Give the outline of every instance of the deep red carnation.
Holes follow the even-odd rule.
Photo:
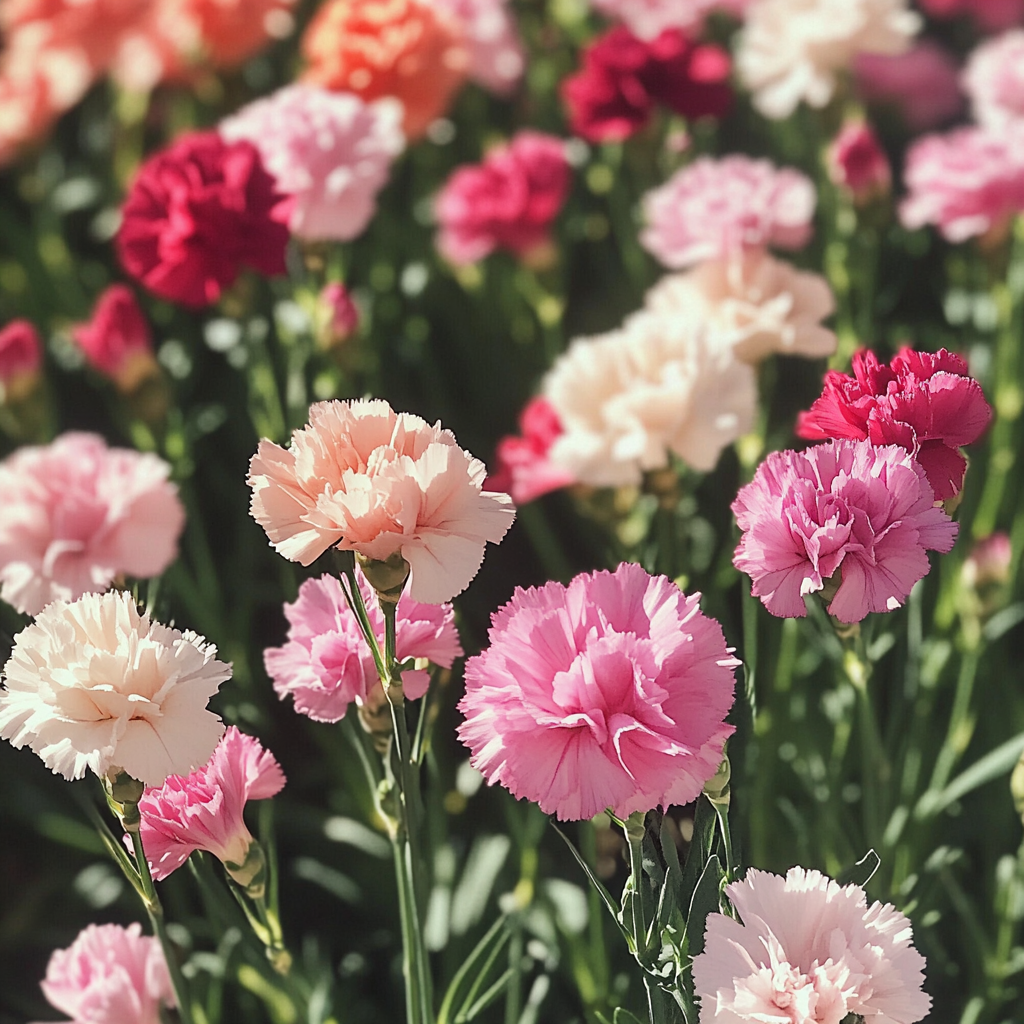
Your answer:
[[[593,42],[584,52],[582,69],[563,82],[562,95],[568,108],[573,133],[591,141],[622,141],[647,123],[656,103],[661,103],[683,117],[722,116],[730,108],[733,94],[729,82],[731,63],[726,51],[715,45],[694,43],[680,30],[668,29],[650,43],[635,37],[624,27],[618,25]]]
[[[212,304],[235,279],[243,265],[265,275],[285,273],[285,249],[289,235],[287,225],[292,200],[277,193],[273,177],[263,167],[257,149],[248,141],[226,143],[216,131],[189,133],[142,164],[122,209],[123,222],[116,239],[123,268],[157,295],[193,308]]]
[[[977,381],[967,375],[967,364],[961,357],[941,348],[937,353],[918,352],[906,346],[885,366],[870,350],[853,355],[853,377],[833,370],[826,373],[823,394],[798,418],[797,435],[812,440],[849,438],[870,440],[875,445],[897,444],[911,452],[925,471],[938,500],[946,501],[960,492],[968,463],[958,449],[975,441],[988,425],[992,412]]]

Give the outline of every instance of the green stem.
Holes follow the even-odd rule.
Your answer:
[[[944,788],[955,765],[968,746],[973,730],[970,714],[970,706],[979,663],[979,651],[973,647],[965,652],[961,661],[955,694],[946,736],[937,758],[929,789],[937,793]]]
[[[876,846],[881,841],[882,823],[884,819],[883,790],[890,771],[870,694],[871,664],[864,652],[862,638],[858,637],[856,649],[848,647],[844,653],[843,669],[856,694],[862,759],[861,774],[863,797],[865,842]]]

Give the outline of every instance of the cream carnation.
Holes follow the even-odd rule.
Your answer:
[[[594,486],[615,486],[640,483],[642,472],[666,467],[671,452],[699,471],[713,470],[723,448],[750,429],[757,400],[754,372],[714,342],[706,327],[686,318],[643,311],[627,319],[622,329],[594,338],[576,340],[544,379],[541,391],[559,416],[564,430],[549,450],[550,461],[568,470],[577,481]]]
[[[112,592],[100,595],[89,594],[72,603],[52,602],[15,640],[14,650],[4,670],[6,688],[0,692],[0,735],[18,748],[29,745],[52,771],[72,780],[82,777],[88,768],[101,776],[116,767],[149,786],[159,786],[169,774],[187,774],[194,768],[207,762],[224,728],[219,718],[206,708],[207,702],[230,675],[230,667],[216,659],[216,648],[191,631],[181,632],[152,621],[148,613],[141,615],[128,592]]]
[[[897,54],[907,49],[921,22],[908,8],[907,0],[757,0],[748,10],[746,23],[739,37],[736,64],[741,81],[753,92],[754,106],[768,118],[779,119],[789,116],[802,100],[819,109],[832,99],[838,73],[849,68],[858,52]]]

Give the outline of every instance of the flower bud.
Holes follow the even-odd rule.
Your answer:
[[[10,322],[0,332],[0,398],[6,402],[15,402],[32,392],[38,382],[42,363],[42,344],[37,330],[28,320],[19,319]]]
[[[359,313],[350,293],[342,282],[331,282],[324,287],[320,293],[319,300],[320,314],[322,326],[320,336],[322,346],[329,349],[346,341],[359,326]]]
[[[383,603],[397,603],[410,573],[410,566],[399,550],[383,560],[371,559],[357,552],[356,557],[366,579],[377,593],[379,600]]]
[[[828,150],[827,159],[829,175],[833,183],[851,192],[855,204],[863,205],[877,197],[888,194],[891,187],[891,171],[888,159],[870,125],[864,122],[849,122],[842,129]]]

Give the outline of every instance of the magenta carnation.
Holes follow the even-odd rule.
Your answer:
[[[797,435],[814,441],[829,438],[867,439],[877,445],[897,444],[909,451],[923,467],[937,500],[944,501],[956,495],[962,488],[968,462],[958,449],[977,440],[993,415],[979,384],[969,376],[966,361],[942,348],[938,353],[918,352],[907,347],[901,350],[886,367],[872,352],[859,352],[853,356],[853,377],[834,370],[826,374],[823,393],[798,420]]]
[[[587,819],[609,807],[622,818],[636,810],[689,802],[697,797],[720,763],[724,742],[734,729],[723,721],[733,701],[734,670],[739,664],[726,646],[720,625],[700,612],[698,595],[686,596],[668,578],[648,575],[639,565],[624,563],[615,571],[578,575],[567,587],[554,581],[538,588],[517,589],[511,601],[493,614],[489,648],[466,663],[466,692],[458,707],[466,717],[458,736],[472,751],[472,764],[488,778],[563,820]]]
[[[139,803],[143,845],[154,879],[161,880],[179,868],[196,849],[210,852],[225,864],[241,866],[245,863],[253,839],[244,822],[243,811],[247,801],[271,798],[283,788],[286,779],[276,759],[256,740],[232,726],[226,730],[207,764],[186,776],[170,775],[159,788],[147,789]]]
[[[264,651],[265,667],[281,700],[292,695],[296,711],[320,722],[335,722],[344,717],[351,703],[378,705],[384,696],[373,659],[337,578],[327,575],[303,582],[296,602],[283,606],[290,626],[286,645]],[[451,604],[424,604],[403,593],[397,606],[396,639],[398,661],[421,658],[448,669],[462,653]],[[373,629],[383,647],[385,622],[375,593],[359,573],[359,585]],[[417,699],[427,691],[430,677],[426,669],[416,668],[403,672],[403,691],[407,698]]]
[[[902,605],[914,584],[929,572],[928,550],[949,552],[959,529],[934,501],[934,494],[922,467],[899,445],[876,447],[867,441],[837,440],[802,451],[772,452],[759,467],[752,482],[741,488],[732,507],[743,535],[734,555],[734,566],[752,577],[752,592],[774,616],[803,617],[806,613],[803,597],[823,590],[826,582],[838,572],[840,583],[829,605],[829,612],[842,622],[858,622],[870,612],[888,612]]]

